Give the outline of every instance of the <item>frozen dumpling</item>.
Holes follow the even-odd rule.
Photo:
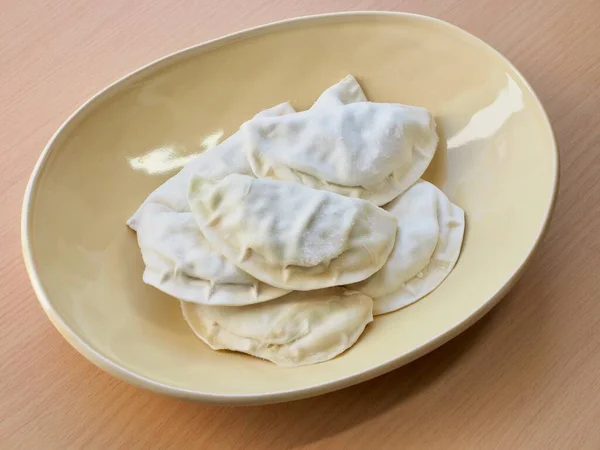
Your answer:
[[[235,265],[263,282],[283,289],[300,290],[311,290],[361,281],[372,275],[383,266],[391,252],[396,238],[397,222],[391,214],[367,201],[343,196],[330,192],[310,188],[301,184],[255,178],[234,174],[219,181],[193,176],[190,186],[189,204],[202,233],[208,241]]]
[[[275,300],[260,304],[235,307],[199,305],[182,301],[182,310],[185,319],[195,334],[214,350],[222,349],[242,352],[271,361],[280,366],[297,366],[317,363],[331,359],[352,346],[362,333],[368,323],[373,320],[372,311],[373,302],[368,296],[339,287],[307,292],[294,292]]]
[[[346,196],[366,199],[378,205],[386,204],[403,192],[420,178],[433,158],[438,140],[435,123],[430,113],[424,108],[395,104],[357,102],[349,104],[318,108],[294,114],[275,117],[257,117],[243,124],[240,129],[243,134],[244,146],[251,169],[256,177],[298,182],[317,189],[327,190]]]
[[[463,210],[452,203],[440,190],[430,183],[420,180],[398,198],[384,208],[398,219],[398,232],[394,248],[389,258],[380,271],[364,281],[353,284],[348,287],[365,293],[374,299],[374,314],[382,314],[396,310],[418,300],[432,291],[445,279],[455,265],[461,249],[465,223]]]

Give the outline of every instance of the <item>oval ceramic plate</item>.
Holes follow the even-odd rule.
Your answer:
[[[85,104],[58,131],[44,151],[34,171],[25,198],[23,218],[23,245],[26,264],[37,296],[50,319],[67,340],[92,362],[124,380],[164,393],[211,402],[241,404],[277,402],[315,395],[363,381],[398,367],[430,351],[471,325],[497,302],[515,280],[542,236],[553,205],[557,183],[557,151],[550,124],[534,93],[514,67],[489,46],[454,26],[426,17],[396,13],[350,13],[303,18],[273,24],[238,33],[166,57],[118,81]],[[349,73],[356,76],[371,101],[396,102],[424,106],[435,114],[442,143],[426,176],[467,212],[467,228],[463,251],[455,270],[437,290],[416,304],[377,318],[353,348],[329,362],[289,370],[242,354],[212,351],[194,336],[183,321],[178,302],[141,282],[142,263],[135,235],[124,224],[147,195],[197,153],[223,139],[257,111],[290,99],[297,109],[307,108],[320,92]]]

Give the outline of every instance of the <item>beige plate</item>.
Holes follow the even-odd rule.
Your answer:
[[[277,23],[237,33],[164,58],[124,78],[95,96],[68,119],[45,148],[28,185],[23,210],[23,249],[28,272],[41,305],[61,334],[89,360],[124,380],[163,393],[215,403],[248,404],[276,402],[312,396],[373,378],[423,355],[464,330],[490,309],[516,280],[543,234],[556,196],[558,166],[557,149],[549,121],[534,93],[514,67],[492,48],[462,30],[433,18],[397,13],[349,13],[304,18]],[[212,351],[194,336],[183,321],[177,301],[142,283],[142,263],[135,237],[124,222],[151,191],[197,153],[230,133],[259,110],[290,99],[299,110],[308,107],[322,90],[348,74],[356,75],[370,100],[425,106],[435,114],[442,143],[426,176],[467,212],[467,230],[462,255],[453,273],[433,294],[400,311],[376,318],[354,348],[330,362],[288,370],[241,354]]]

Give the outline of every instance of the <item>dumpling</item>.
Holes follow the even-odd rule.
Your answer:
[[[219,180],[210,180],[194,175],[190,185],[189,204],[202,233],[208,241],[237,266],[261,281],[283,289],[300,290],[312,290],[364,280],[382,267],[392,250],[396,236],[397,222],[391,214],[367,201],[342,196],[329,192],[312,189],[301,184],[255,178],[234,174]]]
[[[260,304],[235,307],[199,305],[182,301],[182,310],[185,319],[195,334],[214,350],[231,350],[245,353],[271,361],[277,365],[290,367],[318,363],[331,359],[343,352],[355,343],[365,328],[373,319],[371,298],[363,294],[338,287],[308,292],[294,292],[275,300]]]
[[[394,311],[418,300],[434,290],[447,276],[453,268],[460,254],[465,226],[464,213],[461,208],[453,204],[449,200],[440,190],[430,183],[420,180],[385,208],[398,219],[398,232],[394,248],[388,260],[381,270],[362,282],[349,285],[349,288],[365,293],[374,299],[374,314],[381,314]]]
[[[435,123],[430,113],[424,108],[394,104],[357,102],[348,104],[319,108],[285,116],[273,117],[257,117],[243,124],[240,129],[243,134],[244,146],[251,169],[256,177],[298,182],[317,189],[327,190],[346,196],[366,199],[378,205],[386,204],[404,191],[418,180],[432,160],[438,141]]]
[[[230,173],[251,173],[241,146],[241,135],[237,132],[219,145],[198,156],[178,173],[152,192],[127,223],[136,232],[145,266],[143,281],[174,297],[196,303],[223,305],[242,305],[270,300],[285,295],[288,291],[264,284],[235,266],[213,249],[202,235],[188,206],[187,195],[190,174],[195,173],[208,177],[222,178]],[[258,114],[263,115],[289,114],[295,111],[287,102]]]

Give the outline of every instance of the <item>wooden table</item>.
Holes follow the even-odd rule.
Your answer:
[[[0,449],[128,448],[269,449],[299,448],[418,449],[600,449],[600,160],[600,0],[448,0],[442,1],[394,0],[208,0],[192,2],[111,0],[66,2],[60,6],[48,0],[4,0],[0,9],[0,333]],[[245,408],[206,406],[159,396],[127,385],[96,369],[66,343],[45,317],[32,292],[21,258],[19,229],[21,200],[28,176],[46,141],[64,119],[91,94],[137,67],[173,51],[233,31],[279,19],[325,11],[389,9],[421,13],[447,20],[481,37],[509,57],[533,85],[551,116],[561,149],[561,187],[556,211],[543,247],[521,281],[496,308],[473,328],[424,358],[370,382],[320,397],[288,404]]]

